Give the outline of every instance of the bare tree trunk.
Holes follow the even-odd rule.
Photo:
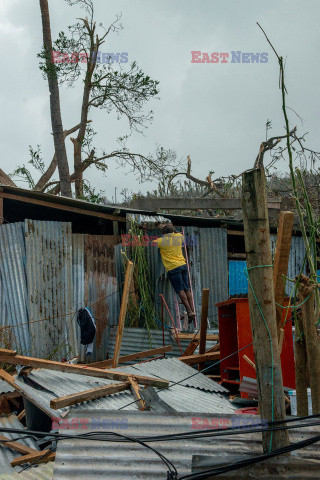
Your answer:
[[[64,136],[61,116],[59,90],[58,81],[52,61],[52,43],[49,12],[48,1],[46,0],[40,0],[40,5],[42,21],[43,37],[44,46],[46,53],[47,74],[50,96],[50,104],[51,120],[54,142],[56,159],[58,167],[61,190],[61,194],[68,197],[72,196],[71,186],[68,163],[65,145],[65,140]]]

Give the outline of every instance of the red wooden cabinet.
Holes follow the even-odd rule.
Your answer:
[[[253,367],[249,365],[243,357],[244,354],[255,363],[252,341],[252,336],[248,300],[247,298],[233,298],[215,305],[218,307],[220,349],[220,357],[222,360],[220,364],[221,379],[221,383],[233,392],[237,392],[243,377],[256,378],[256,373]],[[284,329],[284,337],[281,358],[283,381],[284,386],[295,389],[295,371],[292,329],[291,310],[283,309],[283,322],[287,314],[287,320]]]

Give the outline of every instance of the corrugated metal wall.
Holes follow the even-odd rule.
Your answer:
[[[217,309],[213,304],[228,299],[228,272],[227,249],[227,233],[226,229],[188,227],[184,227],[184,231],[188,247],[187,246],[191,280],[194,296],[196,312],[200,320],[202,288],[210,288],[209,309],[208,317],[212,324],[217,323]],[[160,256],[159,249],[155,246],[149,245],[145,250],[149,269],[148,274],[153,287],[154,301],[156,306],[157,320],[160,321],[160,302],[159,295],[163,294],[165,299],[174,318],[176,318],[176,308],[174,292],[166,273]],[[121,250],[125,248],[120,245],[116,246],[116,259],[118,282],[122,282],[124,278],[123,267],[123,263],[121,255]],[[165,322],[170,325],[170,318],[165,314]],[[184,307],[180,306],[181,313]],[[154,235],[152,231],[149,235]]]
[[[63,356],[70,358],[78,354],[78,346],[74,316],[72,269],[72,246],[71,223],[25,220],[26,266],[28,289],[29,293],[30,331],[32,338],[32,354],[37,357],[46,358],[59,358]]]
[[[229,260],[229,295],[236,295],[248,293],[248,283],[244,271],[246,265],[246,261],[236,260]],[[294,279],[296,275],[298,275],[302,269],[303,273],[306,274],[305,257],[305,251],[306,253],[304,242],[302,237],[292,237],[289,261],[287,276],[291,279]],[[294,283],[287,281],[286,284],[286,293],[290,297]],[[271,236],[271,242],[272,254],[274,255],[276,244],[276,236]]]
[[[2,328],[1,335],[1,342],[3,347],[16,349],[21,353],[30,353],[30,342],[28,322],[29,318],[28,313],[28,297],[26,277],[26,259],[25,250],[24,227],[24,223],[5,224],[0,227],[0,320],[0,327],[6,327],[16,325],[20,325],[14,328]]]

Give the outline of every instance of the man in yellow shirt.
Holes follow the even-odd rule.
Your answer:
[[[155,240],[158,245],[163,263],[173,288],[180,298],[187,311],[189,324],[194,320],[195,316],[192,295],[190,289],[188,270],[185,259],[182,252],[182,247],[184,243],[184,236],[176,231],[171,223],[166,223],[159,226],[164,236]]]

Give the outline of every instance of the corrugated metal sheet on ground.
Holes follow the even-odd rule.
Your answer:
[[[197,370],[175,358],[169,358],[167,359],[158,359],[133,365],[130,367],[123,367],[122,369],[125,373],[129,368],[131,372],[134,372],[144,375],[157,377],[165,379],[171,382],[182,382],[179,384],[213,392],[227,392],[229,391],[216,382],[204,375],[197,374]],[[181,381],[186,378],[188,380]]]
[[[13,387],[3,380],[0,380],[0,394],[12,392],[16,391],[15,390]]]
[[[125,328],[124,331],[121,345],[120,356],[123,356],[155,348],[159,348],[163,346],[163,338],[161,330],[152,330],[148,331],[141,328]],[[172,345],[174,350],[166,353],[166,358],[176,357],[181,356],[181,354],[179,346],[172,337],[169,330],[165,328],[164,335],[164,345]],[[108,354],[109,358],[112,358],[114,349],[117,330],[116,327],[111,328]],[[182,352],[186,349],[190,342],[190,339],[184,339],[180,341]],[[207,333],[214,334],[218,334],[218,329],[212,329]],[[208,349],[214,344],[208,341],[207,347]],[[136,363],[134,361],[128,363]]]
[[[248,283],[244,271],[246,265],[246,261],[238,260],[229,260],[229,295],[248,294]],[[287,277],[293,279],[300,273],[301,269],[304,274],[306,274],[306,266],[304,265],[305,253],[305,249],[304,242],[302,237],[292,237],[289,261]],[[285,290],[287,295],[291,295],[294,284],[293,282],[286,281],[286,286]],[[271,246],[273,255],[274,255],[276,246],[276,236],[271,236]]]
[[[52,480],[53,476],[54,468],[54,462],[49,462],[46,464],[41,464],[38,466],[30,468],[24,471],[23,474],[18,473],[14,473],[10,474],[0,475],[0,480],[21,480],[23,477],[23,480]]]
[[[29,318],[28,313],[28,297],[26,277],[26,259],[25,250],[24,227],[24,223],[13,223],[0,226],[0,327],[8,327],[20,324],[13,328],[3,328],[0,341],[2,348],[12,348],[17,349],[19,353],[27,354],[30,353],[30,337],[28,323]]]
[[[60,359],[64,357],[69,358],[78,354],[78,345],[74,317],[72,274],[72,248],[71,223],[25,220],[26,248],[26,266],[29,295],[30,327],[32,338],[32,353],[35,357]]]
[[[65,373],[41,369],[32,371],[28,377],[47,390],[40,390],[26,384],[20,376],[16,380],[17,385],[22,388],[30,400],[50,416],[55,417],[64,414],[70,409],[75,409],[79,410],[79,415],[82,415],[82,410],[89,408],[99,408],[107,410],[117,410],[126,406],[126,410],[137,410],[137,406],[134,401],[134,397],[129,390],[92,401],[73,406],[56,410],[50,409],[50,401],[55,398],[87,390],[109,384],[118,382],[111,380],[75,374]],[[203,374],[200,373],[195,376],[193,381],[196,387],[174,385],[167,389],[156,389],[160,398],[176,410],[182,412],[190,411],[201,412],[231,413],[235,411],[235,407],[225,398],[220,394],[211,391],[200,390],[204,388],[209,389],[207,382],[212,381],[213,388],[217,388],[216,384],[211,380],[202,378]],[[185,377],[189,376],[189,368],[187,368]],[[181,372],[179,372],[179,378],[181,379]]]
[[[72,480],[82,477],[88,480],[100,478],[109,479],[133,480],[142,479],[167,479],[167,467],[159,457],[152,451],[136,443],[124,443],[91,441],[80,439],[75,439],[67,442],[59,442],[55,463],[54,480]],[[193,428],[199,425],[203,428],[218,418],[231,422],[236,417],[228,415],[221,416],[209,414],[196,416],[192,413],[164,414],[149,412],[104,412],[100,410],[83,410],[83,415],[89,420],[88,431],[98,431],[101,419],[108,425],[108,429],[131,437],[152,436],[197,431]],[[182,440],[173,440],[162,442],[152,442],[152,446],[174,463],[180,477],[191,473],[192,459],[193,455],[207,455],[227,460],[229,456],[241,456],[241,454],[260,455],[262,451],[262,438],[261,433],[240,434],[222,437],[210,437]],[[320,434],[320,426],[290,431],[292,443],[310,437]],[[297,452],[300,458],[320,460],[320,448],[318,443]],[[252,417],[240,416],[249,425],[252,421]],[[70,412],[68,416],[69,421],[77,416],[77,412]],[[68,433],[77,434],[78,430],[69,430]],[[316,470],[313,475],[318,475]]]
[[[6,447],[0,444],[0,470],[1,474],[10,474],[21,469],[21,465],[13,468],[10,463],[17,457],[21,456],[21,454]],[[6,417],[0,417],[0,427],[3,428],[22,429],[24,428],[22,424],[18,419],[16,415],[13,414]],[[39,450],[39,449],[35,441],[31,438],[22,438],[18,441],[24,445],[25,445],[34,449]],[[4,433],[0,433],[10,439],[16,438],[18,435],[15,433],[6,432]]]

